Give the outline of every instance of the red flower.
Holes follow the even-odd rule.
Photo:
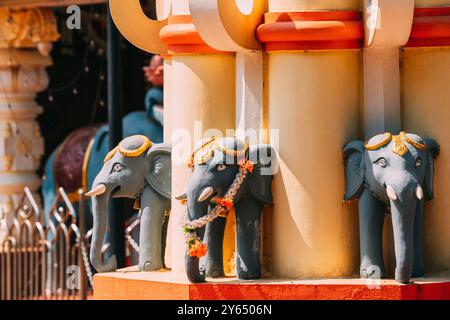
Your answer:
[[[227,211],[231,210],[234,204],[232,199],[228,198],[214,198],[214,202],[219,205],[226,209]]]
[[[246,161],[240,161],[239,164],[240,167],[245,169],[249,172],[252,173],[254,169],[254,163],[248,160]]]
[[[188,251],[188,255],[191,257],[196,257],[200,259],[201,258],[206,255],[208,248],[207,244],[205,244],[198,240],[197,240],[192,244],[190,245]]]

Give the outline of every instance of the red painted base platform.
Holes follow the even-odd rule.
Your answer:
[[[376,282],[359,279],[296,280],[264,279],[256,281],[242,281],[231,278],[219,279],[208,279],[208,283],[200,284],[191,284],[182,276],[177,276],[170,272],[138,273],[135,268],[127,268],[114,273],[98,274],[94,276],[94,299],[101,300],[375,300],[416,300],[441,299],[450,300],[450,279],[413,279],[414,283],[406,285],[399,284],[392,280],[383,280]]]

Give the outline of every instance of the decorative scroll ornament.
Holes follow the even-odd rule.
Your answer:
[[[189,0],[190,11],[195,25],[200,34],[205,42],[213,48],[221,51],[240,52],[247,52],[253,50],[259,50],[260,46],[255,36],[257,27],[263,22],[263,17],[268,7],[268,0],[255,0],[251,1],[245,0]]]
[[[142,8],[140,0],[109,0],[110,11],[115,24],[124,37],[134,45],[139,48],[148,52],[158,54],[167,54],[167,46],[160,40],[159,35],[162,28],[168,24],[168,19],[160,20],[154,20],[147,17]],[[164,2],[159,1],[155,4],[161,3],[164,4],[168,11],[171,12],[171,0],[164,0]]]
[[[415,2],[414,0],[363,0],[362,7],[365,31],[365,47],[400,47],[404,45],[408,42],[410,35],[413,21]],[[390,32],[395,29],[397,32]]]
[[[400,156],[403,156],[409,152],[409,150],[405,143],[406,142],[414,147],[419,150],[424,150],[426,147],[426,145],[415,141],[409,137],[408,137],[406,132],[402,132],[398,135],[393,136],[391,133],[385,133],[385,139],[378,143],[372,145],[366,144],[365,148],[370,151],[376,150],[388,144],[392,141],[393,142],[392,151]]]

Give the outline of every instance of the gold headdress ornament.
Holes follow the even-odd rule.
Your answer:
[[[105,162],[109,161],[115,154],[116,153],[118,148],[116,147],[108,153],[105,158],[104,161]]]
[[[392,139],[392,134],[390,133],[385,133],[385,139],[378,143],[373,145],[369,145],[368,143],[365,144],[365,148],[368,150],[372,151],[382,147],[388,144]]]
[[[210,137],[212,138],[207,139],[199,148],[195,149],[191,156],[187,162],[187,166],[191,168],[193,167],[195,163],[203,164],[213,157],[213,148],[211,148],[211,144],[217,139],[214,137]]]
[[[244,143],[244,148],[241,150],[235,150],[229,149],[224,146],[218,142],[216,137],[211,137],[205,141],[202,145],[193,152],[190,158],[187,162],[187,167],[191,168],[196,164],[204,164],[214,156],[214,148],[226,155],[238,157],[241,157],[245,155],[249,147],[247,143]]]
[[[152,146],[152,142],[147,137],[140,135],[142,136],[137,136],[144,140],[143,144],[138,148],[133,150],[129,150],[125,149],[122,145],[123,141],[115,148],[111,151],[109,152],[105,158],[104,162],[106,162],[112,158],[118,150],[123,156],[128,157],[138,157],[140,156]]]
[[[426,149],[426,145],[421,143],[419,143],[415,141],[407,136],[406,132],[401,132],[400,135],[403,140],[407,142],[411,145],[420,150],[422,150]]]
[[[380,142],[376,144],[370,145],[368,143],[364,146],[367,150],[372,151],[380,148],[384,146],[393,141],[392,151],[400,156],[403,156],[408,153],[409,149],[404,142],[406,142],[420,150],[424,150],[426,147],[426,145],[415,141],[407,136],[406,132],[402,132],[398,135],[393,136],[391,133],[385,133],[385,139]]]

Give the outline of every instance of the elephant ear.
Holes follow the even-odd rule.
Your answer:
[[[171,146],[167,144],[154,144],[147,153],[147,157],[150,162],[150,171],[146,178],[147,181],[150,185],[156,191],[162,196],[168,199],[172,198],[171,197]]]
[[[424,180],[424,186],[425,200],[428,201],[434,199],[434,162],[435,158],[439,155],[440,150],[440,146],[435,140],[429,139],[425,139],[425,143],[427,147],[427,151],[428,159],[426,162],[426,170]]]
[[[362,190],[365,177],[365,172],[364,155],[365,149],[363,141],[352,141],[344,147],[345,170],[346,184],[346,188],[344,198],[344,200],[348,201],[353,199],[359,197]]]
[[[248,190],[250,194],[258,200],[265,204],[273,204],[272,191],[272,187],[273,175],[275,174],[277,165],[276,158],[276,151],[269,145],[265,145],[261,144],[250,147],[249,152],[249,160],[253,162],[254,164],[253,172],[248,174],[247,180]]]

